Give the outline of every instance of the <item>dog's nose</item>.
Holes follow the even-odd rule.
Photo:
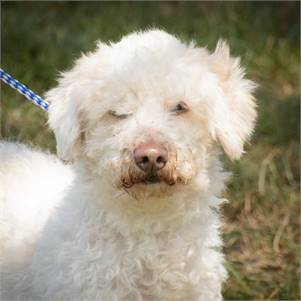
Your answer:
[[[168,159],[168,152],[166,148],[162,145],[158,143],[152,142],[150,143],[143,143],[137,146],[134,150],[134,159],[137,166],[142,170],[147,173],[150,173],[161,169],[165,166]]]

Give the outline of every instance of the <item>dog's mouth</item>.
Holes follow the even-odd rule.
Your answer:
[[[155,175],[151,175],[142,180],[140,183],[147,185],[151,185],[160,183],[164,183],[165,181],[161,179],[158,175],[154,174]]]
[[[140,185],[147,186],[152,186],[159,185],[164,186],[162,185],[169,186],[173,186],[178,183],[182,183],[183,182],[180,177],[169,175],[167,176],[163,174],[155,173],[151,173],[153,174],[147,174],[138,176],[134,176],[122,177],[121,179],[121,183],[122,187],[128,189],[138,184]]]
[[[133,160],[124,161],[121,166],[121,170],[120,177],[118,177],[118,187],[125,189],[133,192],[141,189],[147,191],[151,194],[158,189],[162,191],[170,191],[171,193],[178,190],[177,187],[188,184],[191,180],[195,173],[193,168],[189,169],[181,169],[176,160],[172,160],[170,156],[169,162],[163,168],[159,169],[143,170],[139,168],[138,169],[136,164],[133,164]],[[186,166],[190,167],[188,164]]]

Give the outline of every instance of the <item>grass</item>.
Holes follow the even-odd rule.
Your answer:
[[[300,4],[296,2],[85,2],[2,2],[1,34],[2,44],[2,67],[40,94],[55,84],[54,80],[58,71],[70,67],[73,61],[81,52],[92,50],[98,38],[106,41],[119,39],[123,35],[134,30],[155,27],[163,28],[187,40],[193,39],[200,45],[213,49],[218,39],[222,37],[230,43],[233,54],[241,56],[249,77],[259,84],[257,93],[259,117],[254,137],[241,161],[232,163],[225,159],[225,166],[234,173],[225,196],[231,200],[223,209],[225,217],[224,233],[226,264],[230,277],[224,288],[225,299],[300,300],[299,288],[300,257],[299,244],[300,233],[299,170],[299,117],[300,108],[299,73],[300,69],[299,52],[299,18]],[[34,144],[51,151],[55,150],[54,136],[47,128],[47,115],[8,87],[1,85],[1,134],[4,138]]]

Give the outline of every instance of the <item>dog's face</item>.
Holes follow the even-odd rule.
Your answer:
[[[161,31],[154,30],[125,37],[118,43],[108,46],[100,43],[97,51],[79,59],[72,70],[64,74],[60,80],[58,87],[48,92],[46,98],[51,103],[49,115],[50,126],[55,130],[58,146],[58,152],[63,159],[81,161],[90,174],[97,179],[105,178],[117,189],[126,190],[131,196],[143,198],[173,194],[193,183],[205,191],[209,186],[212,163],[220,145],[231,159],[239,158],[243,151],[243,145],[253,129],[255,117],[255,106],[251,94],[254,87],[253,83],[243,78],[243,73],[237,60],[230,58],[227,46],[220,44],[212,55],[205,50],[183,44],[175,38]]]

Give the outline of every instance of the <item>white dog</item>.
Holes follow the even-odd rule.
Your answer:
[[[230,58],[228,47],[223,43],[219,43],[214,53],[181,42],[176,38],[160,30],[132,33],[113,45],[99,43],[96,51],[81,57],[70,71],[62,74],[58,86],[47,93],[46,98],[50,103],[49,124],[56,134],[58,154],[64,160],[73,163],[67,166],[52,155],[43,154],[19,144],[2,143],[0,149],[0,195],[3,208],[1,224],[2,270],[2,300],[156,300],[193,300],[214,301],[221,300],[221,288],[226,276],[221,252],[218,209],[223,201],[220,197],[227,174],[222,171],[219,156],[220,146],[231,159],[238,159],[243,152],[243,145],[252,132],[256,115],[254,100],[252,94],[255,85],[245,78],[238,59]]]

